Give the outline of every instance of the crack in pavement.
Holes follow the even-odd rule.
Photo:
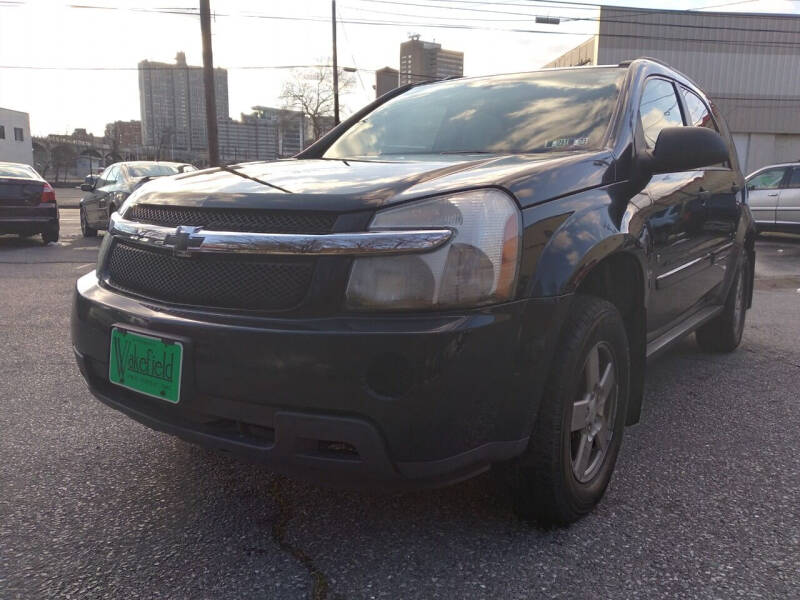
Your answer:
[[[330,588],[328,578],[316,565],[311,557],[301,549],[290,543],[287,539],[287,533],[288,525],[294,515],[289,501],[282,492],[282,484],[286,481],[284,476],[276,476],[270,488],[270,492],[278,507],[278,514],[272,525],[271,529],[273,541],[284,551],[288,553],[307,569],[312,580],[312,587],[310,596],[311,600],[327,600]]]

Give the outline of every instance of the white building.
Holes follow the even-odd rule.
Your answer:
[[[596,35],[544,67],[564,67],[582,65],[613,64],[645,56],[660,59],[692,78],[719,108],[733,134],[742,168],[747,173],[769,164],[800,160],[800,15],[788,15],[656,10],[602,6]]]
[[[33,158],[32,141],[30,131],[29,114],[27,113],[4,108],[0,108],[0,161],[21,163],[33,165]]]

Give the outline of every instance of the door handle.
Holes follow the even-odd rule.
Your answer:
[[[777,197],[779,195],[776,191],[775,193],[768,193],[767,195],[770,197]]]

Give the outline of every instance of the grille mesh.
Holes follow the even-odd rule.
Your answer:
[[[258,259],[252,260],[239,256],[203,256],[188,258],[176,257],[167,252],[147,249],[118,242],[113,245],[108,262],[109,283],[116,288],[167,302],[230,309],[276,310],[292,308],[303,300],[311,283],[315,259],[303,258],[279,261]]]
[[[201,226],[208,230],[259,233],[280,233],[321,234],[330,232],[336,219],[336,215],[313,213],[267,211],[256,209],[230,209],[185,207],[169,205],[137,204],[126,211],[125,219],[138,222],[176,227],[180,225],[193,226]]]

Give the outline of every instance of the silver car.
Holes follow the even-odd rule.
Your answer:
[[[758,231],[769,231],[800,232],[800,162],[766,166],[747,176],[748,202]]]

